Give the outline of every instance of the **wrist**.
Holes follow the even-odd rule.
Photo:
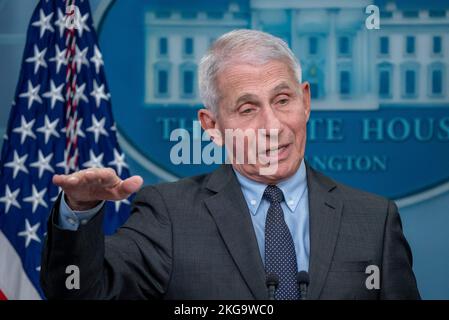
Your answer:
[[[89,201],[76,201],[72,199],[65,194],[64,196],[65,198],[66,203],[72,211],[86,211],[95,208],[102,201],[97,200]]]

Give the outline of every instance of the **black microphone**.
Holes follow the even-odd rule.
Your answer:
[[[306,300],[307,298],[307,293],[309,282],[309,274],[307,273],[308,272],[303,270],[297,273],[297,282],[299,287],[300,295],[300,300]]]
[[[266,284],[268,291],[268,299],[271,300],[275,300],[275,293],[279,283],[279,278],[276,274],[272,273],[270,273],[266,275]]]

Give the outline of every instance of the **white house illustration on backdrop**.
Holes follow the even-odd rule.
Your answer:
[[[213,2],[209,1],[181,1],[175,7],[172,0],[164,5],[163,1],[149,7],[145,15],[145,45],[146,73],[145,106],[201,106],[197,88],[197,68],[200,58],[215,39],[225,32],[239,28],[249,28],[266,31],[284,39],[300,59],[303,71],[303,79],[310,82],[314,110],[372,110],[384,107],[449,106],[448,58],[449,54],[449,1],[420,1],[400,0],[392,1],[384,0],[372,1],[350,0],[342,1],[320,0],[276,0],[230,1]],[[380,7],[381,29],[368,30],[365,26],[367,15],[364,8],[373,3]]]

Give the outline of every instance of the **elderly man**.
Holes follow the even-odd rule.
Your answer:
[[[143,180],[137,176],[121,181],[111,169],[87,169],[68,175],[55,176],[53,182],[64,190],[52,210],[42,262],[41,283],[48,298],[139,299],[300,299],[307,293],[307,299],[418,299],[419,295],[412,269],[411,251],[403,234],[397,208],[392,201],[339,184],[312,169],[304,160],[306,126],[310,113],[310,91],[308,83],[302,83],[300,66],[290,49],[282,40],[260,31],[238,30],[223,35],[215,42],[202,60],[199,70],[199,85],[205,108],[197,112],[202,125],[216,143],[235,151],[235,147],[226,144],[225,132],[238,129],[257,131],[254,140],[268,144],[256,161],[235,161],[235,152],[229,164],[225,164],[210,174],[183,179],[177,182],[145,187],[138,192],[133,203],[131,216],[115,235],[105,238],[102,232],[102,215],[104,200],[121,200],[138,191]],[[81,277],[79,290],[66,289],[67,265],[78,265]],[[251,154],[251,138],[245,138],[244,151]],[[298,276],[299,270],[308,272],[303,284]],[[275,169],[262,174],[267,165]]]

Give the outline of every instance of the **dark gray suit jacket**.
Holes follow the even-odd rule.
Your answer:
[[[102,232],[102,212],[76,232],[59,229],[55,223],[58,216],[59,199],[52,210],[42,261],[41,283],[47,298],[122,299],[268,299],[265,283],[265,274],[249,212],[238,182],[230,165],[224,165],[210,174],[188,178],[175,182],[146,187],[138,192],[133,203],[131,216],[115,235],[105,238]],[[384,198],[353,189],[335,182],[307,166],[310,222],[310,273],[309,299],[418,299],[419,295],[412,269],[412,254],[403,234],[399,215],[394,203]],[[80,270],[80,290],[68,290],[65,285],[68,276],[65,272],[67,265],[77,265]],[[368,276],[365,272],[367,265],[378,265],[380,272],[380,289],[367,290],[365,283]]]

